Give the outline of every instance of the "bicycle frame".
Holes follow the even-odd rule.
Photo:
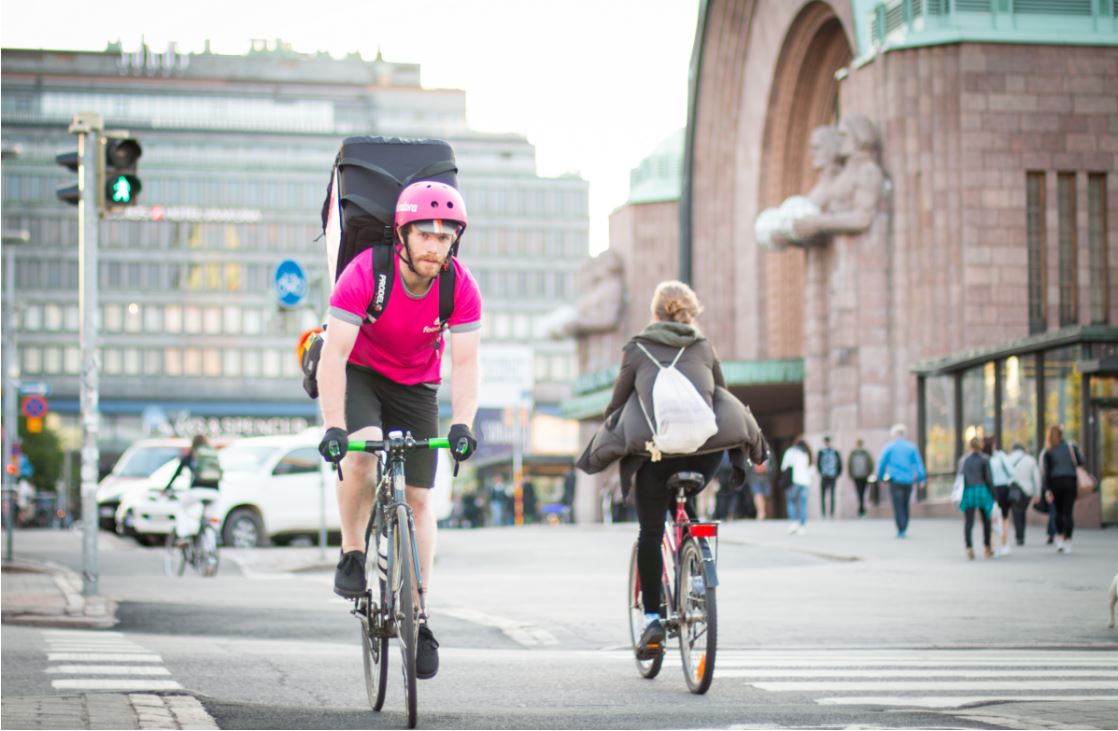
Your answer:
[[[669,592],[666,602],[670,612],[667,622],[668,629],[675,632],[679,621],[676,613],[678,605],[677,600],[681,568],[679,557],[685,534],[695,539],[703,556],[704,579],[708,587],[715,588],[718,584],[716,569],[717,553],[718,522],[693,521],[687,513],[685,489],[681,488],[677,492],[674,516],[669,519],[666,515],[665,527],[661,548],[663,558],[662,565],[662,576],[663,584]],[[715,549],[712,554],[709,545],[708,538],[715,538]]]

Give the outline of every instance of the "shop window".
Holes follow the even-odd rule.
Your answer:
[[[1065,438],[1077,442],[1081,440],[1081,407],[1082,375],[1079,369],[1079,345],[1066,348],[1044,352],[1045,402],[1044,406],[1045,432],[1054,424],[1062,424]]]
[[[1088,236],[1089,282],[1088,302],[1090,322],[1094,324],[1106,324],[1109,319],[1109,279],[1108,260],[1107,179],[1105,174],[1089,174],[1088,179]]]
[[[976,436],[981,438],[995,434],[995,413],[994,402],[995,380],[995,364],[991,362],[984,365],[969,369],[963,373],[962,379],[963,399],[963,444],[969,443],[970,439]]]
[[[1026,177],[1026,212],[1029,332],[1034,333],[1043,332],[1047,327],[1046,294],[1047,289],[1046,238],[1046,193],[1044,172],[1027,172]]]
[[[1061,326],[1078,324],[1078,262],[1076,177],[1074,173],[1060,173],[1058,179],[1059,281],[1059,321]]]
[[[956,440],[955,427],[955,378],[951,375],[926,377],[925,382],[925,429],[926,439],[925,450],[927,471],[931,474],[943,473],[950,474],[956,470],[955,459]]]
[[[1018,442],[1024,445],[1029,453],[1036,454],[1040,447],[1036,442],[1037,431],[1036,416],[1037,375],[1035,354],[1022,356],[1011,356],[1002,362],[1002,434],[1000,440],[1002,448],[1008,451],[1013,444]]]

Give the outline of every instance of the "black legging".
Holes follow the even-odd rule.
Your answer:
[[[640,576],[643,606],[646,612],[659,610],[661,599],[661,578],[663,567],[661,550],[666,512],[674,507],[675,496],[666,489],[667,480],[676,472],[685,471],[701,472],[708,484],[721,462],[722,452],[716,452],[708,455],[667,458],[657,462],[646,462],[635,475],[636,491],[636,504],[640,528],[638,540],[638,571]]]
[[[991,523],[989,514],[981,509],[973,507],[965,508],[965,534],[966,548],[972,549],[972,532],[974,524],[974,514],[976,510],[980,513],[983,525],[983,539],[985,548],[990,548],[991,542]]]
[[[834,516],[835,504],[835,488],[836,478],[823,477],[821,480],[821,489],[820,493],[821,501],[821,517]],[[830,510],[828,514],[826,506],[828,493],[830,496]]]
[[[1077,495],[1077,480],[1075,476],[1068,477],[1049,477],[1049,489],[1053,494],[1053,503],[1052,507],[1055,511],[1055,523],[1056,533],[1064,536],[1067,540],[1071,539],[1074,526],[1073,513]]]
[[[867,484],[867,478],[854,478],[854,482],[858,500],[858,515],[860,516],[865,514],[865,496]]]

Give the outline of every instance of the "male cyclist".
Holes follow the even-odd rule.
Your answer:
[[[406,187],[398,198],[395,219],[397,265],[392,297],[375,321],[366,314],[374,296],[373,253],[370,248],[354,258],[339,277],[330,300],[327,332],[317,376],[326,431],[318,449],[328,461],[342,460],[337,492],[342,534],[342,554],[335,576],[335,593],[348,598],[360,597],[366,589],[364,535],[373,502],[376,456],[364,453],[347,453],[347,440],[379,440],[390,430],[410,431],[417,439],[436,437],[438,432],[438,401],[444,328],[450,331],[452,365],[451,380],[452,424],[448,434],[454,459],[466,460],[477,447],[470,427],[476,414],[478,395],[478,354],[481,320],[481,296],[473,275],[454,255],[467,222],[466,207],[458,190],[441,183],[422,181]],[[421,570],[426,589],[431,585],[437,526],[429,494],[435,480],[436,452],[424,450],[409,453],[406,464],[406,497],[414,515]],[[417,677],[432,678],[438,670],[438,644],[424,618],[419,630],[417,649]],[[439,275],[455,266],[454,312],[448,323],[439,322]]]

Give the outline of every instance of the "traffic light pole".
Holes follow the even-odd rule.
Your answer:
[[[3,330],[2,334],[3,352],[2,364],[3,374],[2,412],[3,418],[3,491],[6,502],[5,525],[6,530],[3,560],[7,562],[13,561],[13,534],[15,527],[15,518],[18,477],[9,471],[12,461],[13,446],[18,438],[18,418],[16,412],[16,388],[15,384],[16,352],[14,345],[14,322],[13,311],[16,300],[14,292],[15,279],[14,272],[15,257],[12,243],[4,240],[4,285],[5,303],[3,309]]]
[[[80,411],[82,437],[80,478],[83,537],[83,594],[89,596],[98,594],[99,574],[97,540],[99,525],[96,497],[99,469],[98,433],[99,429],[99,364],[97,360],[98,247],[98,227],[99,223],[97,173],[98,159],[101,152],[99,139],[103,126],[100,116],[79,114],[74,117],[69,132],[77,135],[79,140],[81,197],[79,207],[79,279],[81,372],[80,377]]]

